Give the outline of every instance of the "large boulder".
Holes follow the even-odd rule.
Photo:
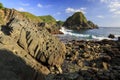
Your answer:
[[[87,21],[87,20],[83,13],[81,12],[77,12],[75,13],[67,19],[63,25],[64,26],[69,29],[77,30],[84,29],[90,29],[97,28],[97,24],[96,26],[93,22],[89,21]]]

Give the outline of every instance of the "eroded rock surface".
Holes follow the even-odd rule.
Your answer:
[[[0,49],[4,49],[10,51],[11,53],[12,54],[21,58],[25,63],[24,65],[28,65],[33,71],[30,75],[26,76],[27,80],[40,80],[40,78],[41,74],[48,75],[46,74],[52,73],[56,73],[56,70],[58,73],[62,73],[61,64],[62,64],[65,57],[65,54],[66,50],[65,45],[56,38],[49,33],[45,28],[38,27],[33,23],[26,20],[21,20],[17,18],[13,18],[5,27],[4,25],[4,30],[1,31],[0,40]],[[33,77],[35,76],[35,79],[31,78],[28,79],[27,77],[31,75],[35,75]],[[5,29],[10,29],[8,30],[4,32]],[[22,76],[18,75],[16,76],[20,77]],[[10,33],[8,34],[6,36],[6,33]],[[12,63],[11,65],[13,65]],[[19,75],[19,72],[18,73]]]
[[[47,80],[119,80],[120,78],[120,63],[119,65],[120,59],[120,41],[105,40],[101,41],[76,41],[74,40],[67,43],[66,46],[67,51],[65,60],[63,66],[62,64],[63,74],[59,75],[55,75],[50,79]]]

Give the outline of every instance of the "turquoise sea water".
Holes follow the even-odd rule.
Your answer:
[[[97,40],[110,39],[109,37],[108,39],[108,35],[110,34],[114,34],[116,38],[113,40],[117,40],[117,37],[120,37],[120,27],[99,27],[99,29],[84,30],[77,31],[75,30],[70,30],[66,29],[63,27],[59,30],[61,31],[65,34],[63,35],[64,34],[57,35],[60,39],[71,40]]]

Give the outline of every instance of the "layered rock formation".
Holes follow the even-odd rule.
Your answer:
[[[0,25],[4,25],[9,22],[9,21],[15,17],[19,17],[17,18],[22,19],[23,18],[19,12],[14,9],[3,8],[5,9],[0,9],[0,18],[1,16],[0,21]]]
[[[43,75],[42,74],[46,75],[50,73],[62,73],[61,65],[63,62],[65,55],[66,49],[64,44],[62,43],[56,38],[49,33],[46,29],[46,28],[38,26],[38,24],[34,23],[34,21],[32,22],[26,18],[21,15],[22,14],[18,15],[20,13],[18,13],[14,10],[10,10],[9,13],[5,12],[3,12],[2,17],[5,23],[4,24],[2,23],[0,34],[0,47],[1,53],[8,55],[12,55],[16,57],[11,60],[12,63],[7,67],[10,69],[6,69],[6,72],[10,72],[8,75],[8,77],[4,76],[1,78],[1,75],[0,78],[2,79],[8,79],[9,76],[9,80],[14,80],[14,78],[18,80],[41,80]],[[0,67],[4,67],[3,63],[0,62]],[[9,62],[9,59],[3,61],[4,63]],[[14,70],[12,71],[10,67],[11,66],[15,67],[14,68]],[[14,60],[18,61],[18,65],[16,61],[14,66]],[[19,64],[22,67],[18,67]],[[16,59],[18,57],[21,59]],[[0,11],[4,11],[6,10],[2,10]],[[26,69],[25,71],[23,70]],[[29,72],[24,72],[27,71]],[[7,15],[8,13],[8,17]],[[22,69],[22,73],[21,71]],[[15,66],[16,65],[16,68]],[[13,73],[13,76],[12,74]],[[10,74],[12,75],[9,75]]]
[[[81,12],[77,12],[75,13],[67,19],[63,25],[64,26],[69,29],[77,30],[84,29],[89,29],[98,28],[97,25],[96,25],[91,21],[87,21],[87,20],[83,13]]]
[[[4,25],[10,21],[14,18],[18,18],[22,20],[25,19],[29,21],[27,22],[31,22],[35,24],[33,25],[37,25],[39,27],[45,27],[49,32],[53,34],[57,34],[61,33],[59,30],[61,26],[62,25],[58,25],[55,19],[51,16],[36,16],[30,13],[26,12],[20,12],[14,9],[2,8],[4,9],[0,9],[0,16],[1,14],[0,19],[0,25]]]

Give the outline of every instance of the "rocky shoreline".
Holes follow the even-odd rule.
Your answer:
[[[82,41],[78,41],[72,40],[74,41],[70,41],[66,44],[66,48],[67,50],[64,62],[62,66],[63,74],[54,75],[48,76],[50,77],[46,79],[48,80],[119,80],[120,78],[120,66],[119,61],[120,63],[120,41],[105,40],[99,41],[86,41],[80,40]]]
[[[68,41],[65,44],[56,37],[51,34],[63,33],[59,32],[60,25],[64,22],[59,22],[59,26],[58,24],[49,24],[45,22],[41,22],[41,19],[38,19],[38,17],[26,12],[18,12],[17,10],[5,8],[3,7],[0,11],[1,18],[0,21],[0,80],[120,80],[120,49],[120,38],[119,36],[118,41],[107,40],[97,41],[75,41],[77,40]],[[87,23],[89,22],[83,17],[82,19],[82,13],[81,15],[77,14],[81,18],[80,23],[78,19],[78,23],[79,24],[75,25],[78,30],[84,27],[86,27],[83,29],[89,29],[96,28],[96,26],[91,22]],[[50,16],[47,16],[47,19],[44,15],[43,19],[44,18],[48,21],[50,20]],[[114,38],[114,35],[110,35],[111,38]]]

